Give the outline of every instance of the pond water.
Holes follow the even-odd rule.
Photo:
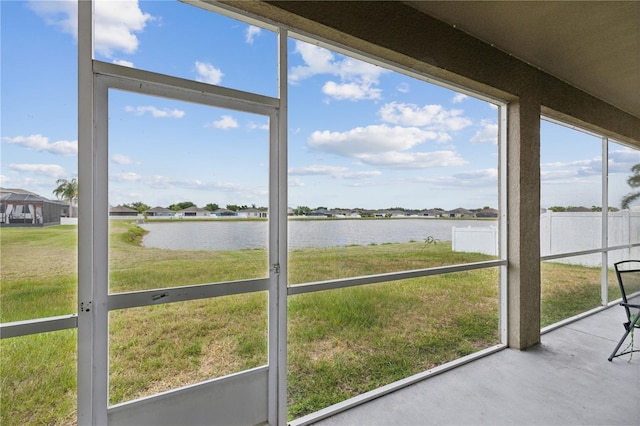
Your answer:
[[[288,221],[289,239],[289,248],[345,246],[350,245],[363,245],[417,241],[423,241],[429,237],[442,241],[451,241],[452,227],[472,227],[497,225],[497,221],[481,220],[441,220],[412,218],[388,220],[375,219],[331,220],[292,220]],[[149,232],[143,239],[143,247],[180,250],[233,250],[263,248],[267,246],[268,223],[264,221],[238,221],[213,220],[209,221],[170,221],[159,223],[146,223],[139,225]]]

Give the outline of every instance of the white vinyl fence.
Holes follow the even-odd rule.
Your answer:
[[[602,214],[598,212],[554,212],[548,211],[541,215],[540,222],[541,256],[552,255],[602,248]],[[487,227],[452,227],[452,251],[475,252],[497,256],[499,243],[497,226]],[[616,212],[610,212],[608,216],[608,247],[622,246],[640,242],[640,212],[636,211],[623,210]],[[560,263],[577,264],[587,266],[600,266],[602,257],[600,253],[591,254],[553,260]],[[633,258],[640,259],[640,247],[633,247],[609,252],[608,261],[610,267],[617,261]]]
[[[76,217],[70,217],[72,218],[66,217],[61,217],[60,220],[60,224],[63,225],[78,225],[78,218]]]
[[[480,227],[454,227],[452,229],[452,251],[481,253],[496,256],[498,255],[499,242],[498,237],[498,230],[496,226]]]

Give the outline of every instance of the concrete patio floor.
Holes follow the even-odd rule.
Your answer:
[[[640,425],[640,353],[634,353],[632,359],[627,355],[614,359],[611,363],[607,359],[624,330],[622,324],[625,318],[623,308],[617,305],[542,335],[542,342],[538,347],[525,351],[506,349],[363,404],[315,423],[322,426],[353,425]],[[640,349],[640,335],[636,330],[635,347]],[[622,347],[626,347],[630,340],[628,337]]]

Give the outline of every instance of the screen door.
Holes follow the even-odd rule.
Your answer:
[[[276,408],[270,407],[277,379],[269,360],[275,356],[278,289],[280,285],[278,254],[279,178],[277,164],[277,99],[260,96],[133,69],[130,76],[111,75],[110,64],[98,64],[94,94],[94,131],[91,156],[92,174],[88,182],[93,194],[92,246],[94,253],[92,289],[94,297],[80,306],[80,324],[92,320],[92,378],[80,377],[80,382],[92,380],[93,411],[105,413],[109,424],[265,424]]]

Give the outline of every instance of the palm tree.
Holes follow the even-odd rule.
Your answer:
[[[59,199],[65,200],[69,200],[69,208],[68,217],[72,216],[73,201],[77,199],[78,195],[78,182],[76,178],[70,180],[64,179],[58,179],[56,182],[57,188],[52,191],[55,196]]]
[[[636,164],[630,169],[633,173],[627,180],[627,182],[632,188],[636,188],[640,187],[640,164]],[[623,197],[621,203],[621,209],[628,209],[631,203],[637,199],[640,199],[640,191],[636,191],[628,194]]]

